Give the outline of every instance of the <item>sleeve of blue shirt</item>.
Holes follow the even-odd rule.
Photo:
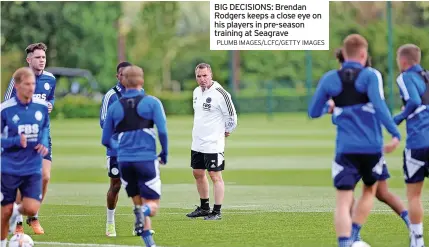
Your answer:
[[[314,95],[313,96],[309,105],[308,112],[309,117],[312,118],[316,118],[321,117],[325,112],[326,114],[329,108],[327,104],[328,99],[329,101],[330,96],[327,89],[326,88],[326,84],[328,81],[328,75],[331,73],[329,72],[323,76],[319,82]]]
[[[7,131],[6,116],[6,115],[4,111],[1,111],[1,129],[2,133],[1,138],[1,147],[4,148],[9,148],[15,146],[21,146],[20,143],[20,137],[19,135],[11,137],[8,136],[8,133],[4,133]]]
[[[382,76],[380,72],[376,70],[371,68],[370,70],[369,79],[367,86],[367,94],[370,101],[373,105],[375,112],[376,117],[380,120],[390,134],[394,137],[401,139],[400,134],[394,122],[387,106],[384,99],[383,81]]]
[[[102,99],[102,103],[100,109],[100,126],[102,129],[107,115],[108,110],[113,101],[113,95],[111,94],[106,93],[103,97]]]
[[[5,101],[15,96],[16,92],[15,87],[14,88],[15,82],[13,78],[10,81],[9,85],[6,91],[4,98]]]
[[[402,73],[397,79],[397,83],[400,90],[400,92],[403,98],[406,102],[405,109],[399,114],[394,117],[394,119],[395,123],[399,125],[402,121],[406,119],[409,115],[413,113],[416,109],[422,103],[418,90],[416,86],[416,83],[413,78],[409,73]]]
[[[46,147],[49,147],[49,131],[50,121],[49,117],[46,117],[43,126],[42,133],[41,144]],[[46,113],[44,114],[49,115],[48,110],[46,107]]]
[[[47,99],[47,101],[51,103],[52,105],[53,106],[54,106],[55,100],[55,95],[56,83],[56,79],[53,79],[54,81],[51,92],[50,93]]]
[[[152,97],[156,100],[154,100],[153,113],[153,120],[157,128],[160,142],[162,149],[162,153],[166,155],[168,154],[168,140],[167,125],[165,112],[162,104],[160,100],[154,97]]]
[[[102,125],[103,130],[102,133],[102,144],[108,148],[112,148],[111,143],[111,139],[114,133],[114,128],[113,111],[113,107],[111,107],[107,112],[106,117],[104,121],[104,125]]]

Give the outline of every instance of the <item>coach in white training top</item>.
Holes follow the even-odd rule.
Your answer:
[[[186,215],[191,218],[202,217],[206,220],[217,220],[221,219],[221,207],[224,197],[224,184],[221,173],[224,169],[225,163],[224,154],[225,140],[237,126],[237,115],[230,94],[217,82],[212,80],[212,71],[210,65],[205,63],[201,63],[195,69],[196,79],[199,85],[193,92],[194,126],[193,124],[191,155],[191,165],[196,182],[201,204],[196,210]],[[209,184],[205,170],[207,170],[213,182],[214,190],[215,203],[212,211],[210,213],[209,194]]]

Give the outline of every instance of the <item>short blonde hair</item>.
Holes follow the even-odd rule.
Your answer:
[[[361,49],[368,49],[368,43],[366,39],[362,36],[358,34],[351,34],[346,37],[343,42],[343,48],[344,52],[347,57],[356,57]]]
[[[398,48],[397,55],[400,57],[405,58],[410,65],[415,64],[419,64],[421,60],[421,50],[417,45],[411,44],[406,44],[404,45],[403,45]]]
[[[123,74],[126,85],[127,86],[131,87],[135,87],[141,85],[143,85],[144,79],[143,80],[144,73],[142,68],[132,65],[134,66],[131,66],[125,67],[122,73]]]
[[[13,76],[14,82],[15,84],[19,84],[25,79],[32,76],[34,77],[35,76],[33,71],[30,68],[26,67],[21,67],[14,72]]]

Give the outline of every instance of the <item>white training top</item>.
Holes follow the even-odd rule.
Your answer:
[[[192,143],[191,150],[204,153],[220,153],[224,152],[225,144],[225,131],[230,133],[237,127],[237,116],[235,108],[230,95],[218,82],[213,81],[213,85],[208,89],[203,92],[201,87],[198,86],[193,92],[194,126],[193,124],[192,139]]]

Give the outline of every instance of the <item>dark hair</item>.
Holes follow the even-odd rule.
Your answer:
[[[116,69],[117,71],[118,74],[120,68],[129,67],[127,66],[132,66],[132,64],[128,62],[124,61],[125,62],[122,62],[118,64]]]
[[[33,43],[35,44],[30,44],[25,50],[27,54],[32,53],[36,50],[42,50],[46,52],[47,48],[47,46],[43,43]]]
[[[339,48],[337,50],[336,48],[335,55],[336,59],[337,57],[338,62],[342,64],[342,62],[343,64],[345,60],[343,55],[342,50],[343,49]]]
[[[369,56],[368,56],[365,66],[366,67],[371,67],[372,65],[371,57]]]

